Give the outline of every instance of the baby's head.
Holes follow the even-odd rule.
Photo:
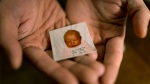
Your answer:
[[[75,30],[68,30],[64,35],[64,41],[67,46],[67,47],[72,48],[76,47],[81,44],[81,37],[79,32]]]

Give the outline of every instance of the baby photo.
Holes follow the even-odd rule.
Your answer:
[[[56,61],[62,60],[75,57],[80,56],[87,54],[92,53],[96,51],[96,49],[91,38],[89,31],[85,22],[83,22],[81,23],[76,24],[69,26],[65,27],[51,31],[49,31],[50,35],[51,42],[53,53],[53,59]]]

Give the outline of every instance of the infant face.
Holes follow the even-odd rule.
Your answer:
[[[72,48],[76,47],[81,44],[81,37],[79,32],[75,30],[69,30],[65,33],[64,37],[65,45],[66,43],[67,47]]]

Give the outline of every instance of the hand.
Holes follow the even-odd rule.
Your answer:
[[[22,55],[22,50],[26,57],[30,59],[33,64],[41,71],[60,84],[76,84],[80,82],[87,83],[95,84],[98,82],[98,78],[103,74],[104,70],[104,68],[102,64],[97,62],[98,61],[93,60],[86,56],[76,58],[74,61],[68,60],[61,61],[57,63],[57,62],[53,61],[51,57],[49,56],[52,56],[51,49],[50,41],[48,31],[68,25],[69,25],[69,23],[64,12],[59,5],[56,0],[1,0],[0,3],[0,40],[0,46],[5,50],[9,57],[13,68],[17,69],[21,65]]]
[[[66,13],[68,18],[71,23],[86,22],[88,26],[90,33],[94,42],[97,47],[99,57],[94,56],[90,56],[93,58],[99,60],[97,61],[101,60],[98,58],[104,58],[103,61],[102,61],[105,67],[105,72],[103,76],[101,78],[101,82],[99,83],[106,84],[114,84],[115,81],[117,76],[120,65],[123,55],[123,49],[125,33],[126,25],[126,21],[128,14],[132,17],[134,26],[135,32],[139,37],[144,38],[146,35],[148,23],[150,18],[150,14],[148,9],[145,5],[143,1],[144,0],[68,0],[67,3],[66,9]]]

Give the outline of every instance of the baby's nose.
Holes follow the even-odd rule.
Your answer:
[[[73,45],[75,45],[77,44],[73,41],[71,41],[72,46]]]

